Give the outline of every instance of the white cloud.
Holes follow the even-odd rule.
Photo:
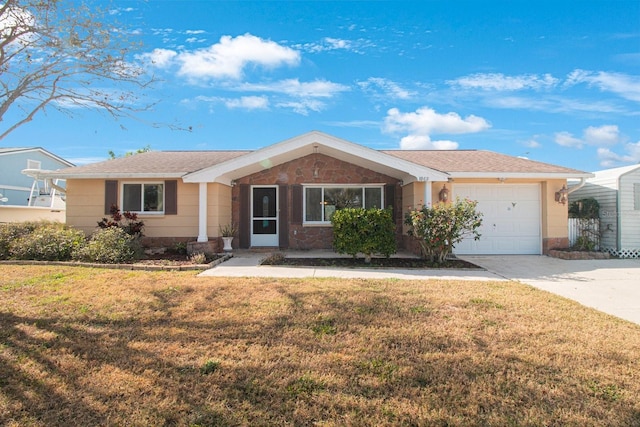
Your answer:
[[[457,142],[446,140],[432,141],[428,135],[408,135],[400,139],[400,149],[405,150],[453,150],[457,149],[459,145]]]
[[[369,40],[363,38],[351,39],[345,39],[326,37],[318,41],[293,45],[291,46],[297,49],[314,54],[318,53],[334,51],[345,51],[358,54],[364,54],[365,49],[375,47],[375,43]]]
[[[237,108],[249,110],[263,109],[267,109],[269,105],[269,101],[267,97],[261,96],[244,96],[244,97],[233,99],[226,99],[225,104],[229,109],[233,109]]]
[[[248,65],[253,65],[273,68],[285,65],[297,65],[300,60],[299,52],[269,40],[264,40],[250,34],[245,34],[234,38],[230,36],[223,36],[218,43],[214,44],[209,47],[190,51],[177,52],[165,49],[157,49],[143,56],[152,58],[161,56],[167,61],[161,61],[159,67],[165,67],[175,64],[179,66],[178,74],[191,79],[239,79]]]
[[[318,112],[325,108],[325,103],[321,101],[314,99],[303,99],[305,100],[293,101],[289,101],[281,102],[276,104],[277,107],[292,109],[296,113],[306,116],[309,114],[309,111],[313,111]]]
[[[396,108],[389,109],[385,121],[386,130],[390,132],[407,131],[414,133],[425,135],[436,133],[445,133],[454,134],[473,133],[488,129],[491,125],[484,119],[474,115],[470,115],[464,118],[456,113],[452,112],[441,114],[430,108],[426,107],[420,107],[416,112],[402,113]]]
[[[571,133],[564,131],[555,134],[555,141],[557,144],[565,147],[582,148],[584,144],[582,140],[574,137]]]
[[[507,76],[501,73],[480,73],[447,81],[447,84],[465,89],[475,89],[499,91],[514,91],[531,89],[534,90],[548,89],[557,85],[559,81],[550,74],[538,75],[532,74],[513,76]]]
[[[636,76],[619,73],[586,71],[581,69],[577,69],[568,75],[565,84],[567,86],[583,83],[599,88],[602,91],[607,91],[612,92],[626,99],[633,101],[640,101],[640,76]]]
[[[538,139],[532,138],[528,140],[522,142],[522,146],[523,145],[528,148],[539,148],[543,145],[536,140]]]
[[[190,52],[183,52],[178,55],[177,60],[181,65],[179,74],[193,78],[228,78],[237,79],[241,77],[245,67],[250,64],[272,68],[284,65],[297,65],[300,60],[300,54],[292,49],[279,45],[272,41],[264,40],[249,33],[235,38],[228,36],[223,36],[218,43],[206,48]]]
[[[455,134],[474,133],[488,129],[491,125],[484,119],[473,114],[463,118],[455,112],[440,114],[428,107],[422,107],[414,112],[402,113],[396,107],[388,110],[384,123],[384,131],[391,133],[405,133],[409,134],[401,139],[401,148],[406,150],[410,147],[426,149],[454,149],[459,146],[456,142],[447,140],[433,141],[430,136],[435,133]]]
[[[360,88],[366,92],[369,92],[387,98],[391,98],[391,100],[399,99],[404,100],[408,99],[415,95],[416,93],[405,89],[395,82],[385,78],[371,77],[365,81],[357,83]],[[376,93],[379,89],[382,93],[381,95]]]
[[[150,63],[154,66],[158,68],[164,68],[168,67],[172,65],[174,59],[177,55],[176,51],[160,48],[156,48],[151,52],[142,54],[139,58],[146,62]]]
[[[216,104],[220,103],[224,105],[229,109],[260,110],[264,110],[269,108],[269,101],[267,97],[261,96],[245,96],[238,98],[230,98],[210,96],[204,96],[200,95],[190,100],[186,99],[180,102],[184,105],[188,105],[194,102],[199,102],[211,104]]]
[[[609,145],[616,145],[620,140],[620,135],[618,126],[614,125],[605,125],[598,127],[590,126],[584,130],[584,138],[587,144],[596,146]]]
[[[287,79],[272,83],[247,83],[239,86],[239,90],[253,91],[275,92],[297,97],[328,98],[332,97],[341,92],[351,90],[348,86],[324,80],[317,80],[309,82],[301,82],[297,79]]]
[[[566,131],[555,133],[555,142],[561,146],[577,148],[582,148],[586,145],[603,147],[614,145],[620,142],[621,138],[618,126],[614,125],[604,125],[599,127],[591,126],[584,129],[582,138],[578,138]]]
[[[599,148],[597,152],[600,160],[600,165],[604,167],[611,167],[620,166],[620,164],[631,163],[640,163],[640,141],[633,143],[627,143],[624,148],[625,154],[618,154],[607,148]]]
[[[15,42],[21,42],[26,44],[35,39],[36,35],[32,29],[35,24],[35,18],[28,10],[5,5],[0,5],[1,8],[7,7],[0,15],[0,39],[2,39],[3,45],[8,41],[10,45]]]

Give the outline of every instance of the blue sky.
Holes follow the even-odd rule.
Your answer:
[[[377,149],[485,149],[590,171],[640,162],[640,1],[456,1],[250,2],[145,0],[111,2],[113,16],[127,24],[144,47],[132,60],[163,80],[143,96],[158,104],[135,120],[116,120],[95,112],[79,111],[71,118],[50,110],[3,140],[3,146],[41,146],[77,164],[107,159],[109,149],[119,154],[147,146],[159,150],[256,149],[315,129]],[[191,131],[149,127],[148,122],[176,124]]]

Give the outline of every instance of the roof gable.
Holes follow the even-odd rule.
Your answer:
[[[394,156],[317,131],[313,131],[291,139],[262,148],[237,158],[188,175],[183,178],[185,182],[210,182],[214,181],[229,184],[232,180],[255,173],[292,160],[316,153],[321,153],[361,167],[376,171],[403,181],[407,183],[418,180],[423,181],[440,181],[449,179],[446,173]]]
[[[58,162],[65,166],[70,167],[74,166],[74,164],[44,149],[40,147],[0,147],[0,156],[8,156],[18,154],[22,154],[32,152],[37,152]]]

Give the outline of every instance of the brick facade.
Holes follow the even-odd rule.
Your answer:
[[[398,240],[401,244],[401,196],[398,179],[321,154],[314,154],[275,166],[237,180],[232,192],[232,217],[234,222],[240,225],[239,229],[240,239],[234,239],[234,246],[242,246],[242,242],[249,242],[250,228],[244,224],[240,206],[248,206],[244,209],[250,209],[247,203],[243,205],[241,198],[242,186],[261,185],[279,185],[279,196],[286,199],[279,204],[286,209],[279,212],[280,232],[285,234],[280,236],[281,248],[301,250],[318,249],[328,249],[332,247],[333,234],[331,225],[314,225],[306,226],[296,219],[296,211],[302,210],[302,206],[293,206],[303,202],[294,196],[295,187],[304,184],[383,184],[387,186],[395,187],[395,191],[386,192],[393,195],[394,214],[398,225]],[[391,204],[385,195],[385,205]],[[314,170],[317,170],[317,177],[314,177]]]

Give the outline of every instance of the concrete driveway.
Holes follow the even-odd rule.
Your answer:
[[[565,260],[544,256],[512,255],[514,256],[464,256],[460,257],[484,268],[488,271],[505,278],[521,282],[576,301],[582,304],[640,325],[640,260],[624,259],[594,260]]]

